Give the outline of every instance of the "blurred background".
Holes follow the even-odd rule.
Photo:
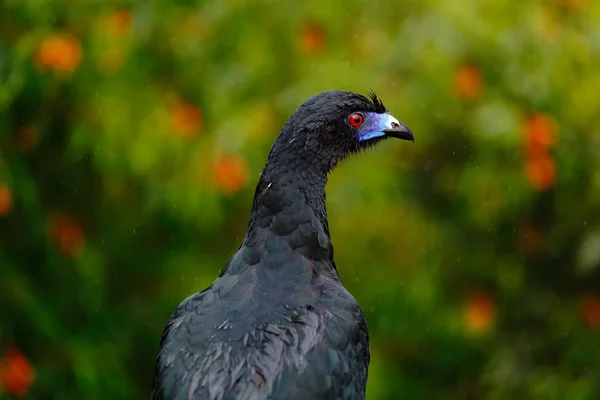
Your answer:
[[[600,2],[588,0],[522,1],[304,1],[292,5],[276,1],[132,1],[2,0],[0,10],[0,398],[115,399],[148,398],[160,333],[172,310],[183,298],[210,285],[244,236],[255,185],[271,145],[285,120],[307,96],[332,88],[378,93],[392,113],[415,132],[416,143],[390,142],[342,164],[329,178],[328,209],[337,262],[343,282],[364,308],[371,335],[372,358],[367,399],[600,399]]]

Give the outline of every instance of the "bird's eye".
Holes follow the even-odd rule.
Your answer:
[[[357,127],[361,126],[364,122],[364,118],[362,114],[358,113],[353,113],[355,114],[350,115],[349,120],[349,124],[353,127]]]

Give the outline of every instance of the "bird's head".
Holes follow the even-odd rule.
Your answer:
[[[375,144],[386,138],[392,137],[407,140],[414,140],[411,130],[391,115],[378,97],[372,91],[368,97],[352,92],[336,90],[331,90],[312,96],[303,103],[289,119],[282,130],[274,147],[272,153],[276,154],[284,151],[288,153],[294,152],[302,157],[306,161],[322,165],[329,171],[340,161],[349,155],[358,152]]]

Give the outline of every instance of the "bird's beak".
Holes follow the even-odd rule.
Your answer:
[[[375,138],[388,137],[392,137],[401,139],[414,141],[414,137],[412,132],[408,127],[401,123],[394,117],[388,113],[378,114],[372,113],[375,115],[370,115],[369,118],[372,122],[364,128],[357,137],[359,141],[366,141]]]
[[[392,137],[401,139],[405,140],[409,140],[414,142],[414,136],[412,132],[408,127],[401,123],[397,122],[391,122],[391,128],[383,129],[382,132],[388,137]]]

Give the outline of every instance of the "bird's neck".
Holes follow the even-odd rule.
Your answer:
[[[327,173],[319,170],[313,166],[307,166],[299,170],[290,168],[286,166],[274,171],[266,168],[262,171],[260,180],[257,186],[251,217],[259,217],[266,214],[274,217],[291,215],[302,208],[308,208],[323,227],[323,231],[329,238],[329,231],[326,207],[326,196],[325,189],[327,182]]]
[[[311,147],[307,141],[309,137],[305,134],[296,135],[288,124],[286,124],[270,152],[256,189],[252,213],[250,222],[259,217],[261,210],[267,210],[275,214],[291,204],[300,205],[305,204],[315,215],[323,227],[325,233],[329,238],[329,232],[326,208],[326,197],[325,190],[328,174],[335,165],[331,158],[323,155],[319,148]]]
[[[290,158],[286,160],[271,160],[262,172],[260,180],[257,186],[247,234],[244,243],[248,249],[251,264],[269,264],[262,262],[265,252],[273,252],[269,247],[273,242],[282,243],[283,251],[301,255],[310,260],[318,271],[337,277],[337,273],[333,261],[333,249],[330,240],[326,208],[325,188],[327,181],[327,171],[314,164],[303,165],[296,159]]]

